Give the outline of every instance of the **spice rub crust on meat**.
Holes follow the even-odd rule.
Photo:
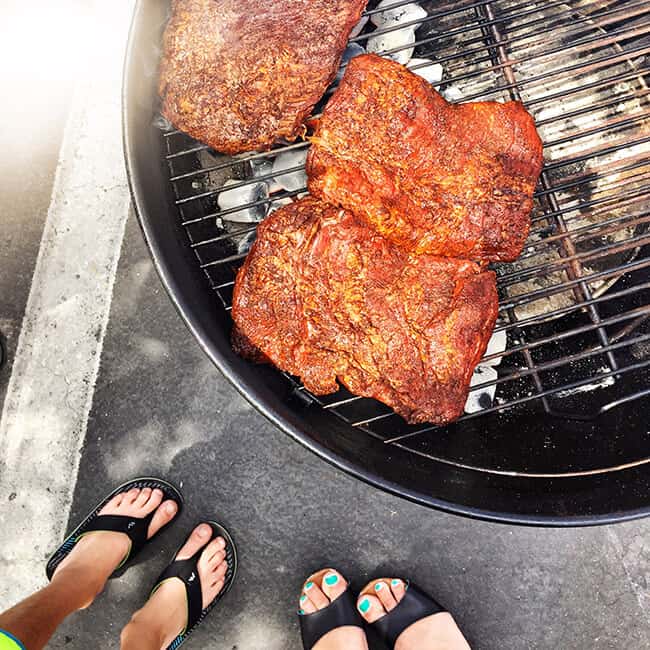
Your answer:
[[[410,422],[447,423],[462,415],[474,367],[483,355],[496,320],[498,305],[495,274],[469,261],[408,252],[396,246],[344,210],[308,196],[271,214],[258,228],[258,237],[240,270],[235,283],[232,314],[235,324],[232,343],[237,352],[255,361],[268,360],[281,369],[301,378],[306,388],[316,395],[336,392],[339,381],[353,393],[382,401]]]
[[[164,33],[159,85],[163,115],[179,129],[219,151],[230,154],[254,150],[267,150],[280,139],[293,140],[306,131],[303,123],[334,78],[351,29],[360,19],[367,0],[173,0],[170,20]]]
[[[529,232],[533,195],[543,162],[542,145],[532,118],[520,102],[484,102],[450,104],[423,79],[395,62],[370,54],[351,59],[337,91],[328,103],[316,129],[307,162],[310,192],[327,202],[344,207],[398,246],[411,250],[476,260],[511,261],[518,258]]]

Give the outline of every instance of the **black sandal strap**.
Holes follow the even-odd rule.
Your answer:
[[[417,621],[432,615],[446,611],[443,607],[427,594],[412,583],[407,583],[407,588],[404,596],[393,610],[372,624],[384,641],[390,648],[394,648],[398,638],[404,630]]]
[[[304,650],[311,650],[316,644],[320,638],[335,628],[347,626],[353,626],[363,628],[364,623],[357,611],[355,601],[348,587],[344,593],[333,601],[325,608],[310,614],[304,614],[299,616],[303,644]]]
[[[221,524],[211,521],[206,522],[212,529],[212,535],[209,541],[204,545],[190,558],[182,560],[174,560],[159,576],[151,593],[155,592],[165,580],[180,578],[185,587],[188,607],[188,620],[185,629],[172,642],[166,650],[177,650],[228,592],[233,584],[237,571],[238,565],[237,550],[233,539],[228,530]],[[224,585],[219,593],[208,606],[202,609],[202,593],[200,577],[198,571],[198,561],[204,549],[212,540],[220,536],[226,541],[225,558],[228,567],[224,576]],[[175,554],[175,557],[187,541],[185,541]]]
[[[116,515],[98,515],[92,521],[88,523],[82,535],[92,532],[105,531],[125,533],[131,541],[131,546],[120,566],[126,563],[130,558],[135,556],[144,547],[148,540],[148,529],[152,519],[156,511],[155,510],[143,518],[139,518]]]
[[[198,553],[191,558],[183,560],[175,560],[163,571],[156,582],[156,586],[152,593],[165,581],[174,578],[180,579],[183,583],[186,590],[188,606],[188,618],[186,629],[190,629],[200,620],[203,611],[202,602],[202,587],[197,565],[201,553],[205,547],[202,547]]]
[[[127,561],[132,559],[148,540],[146,538],[149,524],[153,514],[146,518],[139,519],[116,516],[98,515],[102,508],[116,495],[127,492],[133,488],[141,488],[160,489],[163,493],[163,500],[173,500],[178,506],[177,515],[160,529],[156,535],[160,534],[164,530],[175,520],[182,510],[183,500],[179,491],[171,484],[161,479],[152,477],[142,477],[128,481],[115,489],[103,499],[69,535],[48,561],[46,568],[47,577],[50,581],[54,573],[59,565],[72,551],[80,539],[87,533],[107,530],[126,533],[131,541],[131,547],[128,554],[114,573],[112,577],[117,577],[126,569]]]

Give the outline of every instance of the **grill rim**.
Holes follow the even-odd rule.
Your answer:
[[[564,492],[558,496],[555,505],[545,505],[549,512],[533,509],[529,512],[508,512],[473,506],[434,497],[419,490],[406,488],[401,484],[368,471],[344,458],[309,434],[314,429],[305,417],[298,426],[296,411],[292,410],[275,395],[264,396],[270,392],[268,388],[260,390],[260,382],[248,380],[239,363],[234,359],[227,340],[218,346],[210,331],[227,312],[213,299],[211,305],[213,324],[205,320],[206,311],[187,299],[176,264],[189,251],[181,251],[179,245],[165,239],[160,227],[161,221],[160,212],[157,219],[151,205],[151,194],[146,191],[147,180],[141,163],[143,149],[151,151],[142,146],[143,131],[136,126],[138,113],[143,107],[134,99],[138,88],[152,84],[143,80],[137,64],[147,21],[146,16],[154,3],[150,0],[137,0],[124,66],[123,101],[123,136],[126,170],[136,215],[157,272],[172,303],[204,352],[231,383],[256,409],[292,438],[329,463],[364,482],[419,504],[474,518],[512,524],[564,527],[594,525],[636,519],[650,514],[650,503],[591,514],[551,514],[566,510],[567,500],[575,499],[575,504],[586,513],[590,510],[589,498],[584,495],[591,492],[595,478],[593,474],[571,477],[554,476],[552,483],[561,482],[567,489],[571,483],[573,492]],[[605,475],[617,484],[623,494],[639,483],[647,489],[650,478],[650,466],[646,464],[623,468]],[[182,225],[175,220],[165,225],[169,229],[179,230]],[[213,296],[212,290],[203,282],[202,290],[206,297]],[[184,276],[196,275],[199,269],[184,269]],[[154,166],[164,163],[163,156],[158,156]],[[514,478],[521,477],[518,473],[507,473],[506,477]],[[540,488],[546,479],[536,478]],[[477,470],[467,470],[481,475]]]

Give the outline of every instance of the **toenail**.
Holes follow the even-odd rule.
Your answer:
[[[312,581],[310,581],[306,583],[304,587],[305,590],[308,590],[312,588],[314,584]]]
[[[335,573],[330,573],[325,576],[324,580],[326,584],[326,585],[331,586],[335,585],[338,581],[339,579],[338,575],[334,574]]]
[[[391,581],[391,585],[394,586],[399,586],[400,582],[398,579],[394,579]]]
[[[218,537],[216,540],[218,546],[219,546],[222,548],[224,548],[226,544],[225,541],[222,537]]]
[[[368,598],[363,598],[359,604],[358,607],[361,613],[362,613],[366,614],[370,607],[370,602]]]
[[[300,603],[304,603],[307,599],[307,597],[306,595],[302,595],[300,598]]]
[[[298,612],[299,615],[304,615],[305,613],[303,609],[300,609]]]
[[[209,535],[210,531],[210,527],[204,524],[205,525],[201,525],[198,529],[198,533],[200,537],[205,537]]]
[[[377,583],[376,583],[374,587],[375,591],[380,591],[383,587],[383,583],[379,582]]]
[[[173,514],[176,510],[176,504],[172,502],[173,503],[168,503],[166,507],[166,511],[170,514]]]

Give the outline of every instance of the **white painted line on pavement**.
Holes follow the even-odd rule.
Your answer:
[[[130,202],[123,162],[120,100],[123,57],[133,5],[132,1],[115,3],[95,2],[89,12],[87,46],[65,129],[53,190],[0,425],[0,611],[44,584],[45,559],[61,541],[66,528],[99,365],[110,308],[113,286]]]

